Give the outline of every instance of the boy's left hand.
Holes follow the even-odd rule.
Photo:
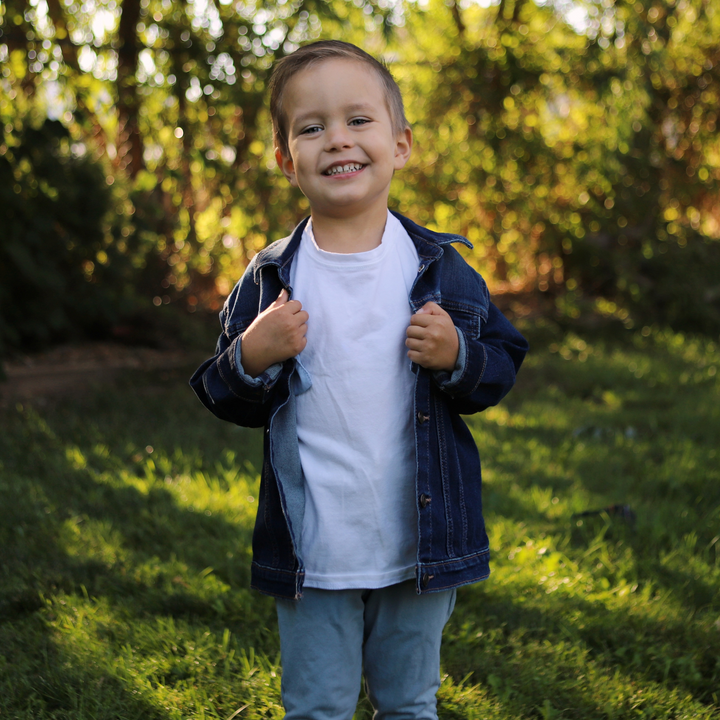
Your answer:
[[[437,304],[433,302],[428,302],[411,317],[410,325],[406,332],[407,338],[405,343],[408,348],[408,356],[412,361],[429,370],[444,370],[452,373],[458,356],[459,343],[456,329],[449,314]]]

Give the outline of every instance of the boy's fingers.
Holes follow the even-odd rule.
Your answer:
[[[441,306],[434,302],[429,301],[419,309],[415,315],[420,314],[442,315],[446,315],[448,314]]]
[[[272,306],[276,308],[283,307],[291,314],[299,314],[302,310],[302,304],[296,300],[288,300],[289,295],[286,289],[283,289],[273,303]]]
[[[291,314],[295,315],[305,311],[302,310],[302,305],[300,301],[294,300],[289,301],[285,304],[287,309]]]
[[[409,338],[421,339],[425,337],[427,333],[425,327],[426,326],[412,325],[407,328],[406,332],[406,336]]]
[[[421,313],[422,309],[410,317],[410,327],[416,326],[421,327],[427,327],[436,321],[436,320],[430,312],[422,312]]]

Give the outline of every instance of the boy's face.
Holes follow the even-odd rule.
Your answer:
[[[299,186],[310,202],[313,217],[352,218],[371,210],[386,211],[390,184],[394,171],[403,167],[409,158],[412,144],[412,134],[409,128],[396,136],[381,80],[371,68],[358,61],[336,58],[322,61],[299,72],[289,81],[284,91],[283,104],[287,125],[289,158],[276,151],[278,164],[292,185]]]

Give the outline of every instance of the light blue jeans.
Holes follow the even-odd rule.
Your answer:
[[[331,590],[305,589],[301,601],[277,599],[282,665],[282,698],[286,714],[284,720],[351,720],[357,705],[363,672],[376,720],[437,720],[436,693],[440,685],[440,651],[442,631],[454,608],[456,593],[455,589],[417,596],[414,581],[409,581],[375,590]]]

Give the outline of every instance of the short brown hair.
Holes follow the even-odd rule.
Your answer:
[[[342,41],[329,40],[315,42],[304,46],[278,61],[273,70],[269,85],[270,89],[270,109],[275,145],[285,157],[289,155],[288,139],[286,124],[287,120],[282,105],[284,91],[290,79],[300,71],[312,65],[328,59],[338,58],[359,61],[370,67],[379,77],[382,83],[395,134],[403,132],[409,125],[406,119],[401,91],[385,64],[356,46]]]

